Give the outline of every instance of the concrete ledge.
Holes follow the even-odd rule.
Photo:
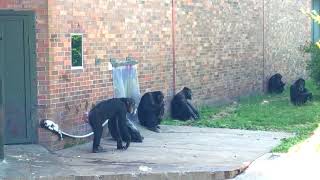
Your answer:
[[[51,153],[38,145],[27,145],[5,146],[7,164],[0,165],[0,179],[18,179],[79,180],[85,179],[100,180],[142,180],[146,179],[157,180],[185,179],[189,180],[210,180],[229,179],[234,177],[245,170],[252,161],[264,154],[269,152],[273,147],[279,144],[280,140],[292,135],[287,133],[256,131],[252,131],[225,129],[201,128],[189,127],[161,126],[162,132],[156,133],[143,129],[140,130],[145,137],[144,143],[132,143],[129,149],[125,151],[116,150],[116,142],[109,139],[102,140],[102,144],[108,152],[95,154],[90,152],[92,143],[89,143],[58,151]]]
[[[68,176],[50,176],[30,177],[8,177],[2,178],[0,179],[7,180],[27,180],[31,179],[38,180],[169,180],[206,180],[221,180],[233,178],[244,171],[246,169],[244,168],[240,168],[235,170],[230,171],[210,172],[184,172],[154,173],[127,174],[102,175],[92,176],[76,176],[72,175]]]

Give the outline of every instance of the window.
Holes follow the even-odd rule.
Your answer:
[[[71,34],[71,43],[72,57],[71,68],[74,69],[82,69],[83,67],[83,46],[82,42],[83,38],[82,34]]]

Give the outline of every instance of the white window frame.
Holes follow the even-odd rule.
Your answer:
[[[84,52],[83,46],[84,42],[83,44],[84,37],[83,39],[83,33],[71,33],[70,36],[70,43],[71,51],[70,55],[71,59],[70,57],[71,61],[71,68],[72,70],[76,69],[74,70],[79,69],[84,69],[84,61],[83,50]],[[81,56],[81,66],[73,66],[72,63],[72,37],[76,35],[81,36],[81,51],[82,49]]]

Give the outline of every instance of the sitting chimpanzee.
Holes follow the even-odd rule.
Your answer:
[[[186,121],[186,120],[193,119],[195,120],[200,118],[199,114],[198,112],[188,100],[191,100],[192,98],[192,93],[190,88],[184,87],[182,91],[181,91],[175,95],[171,102],[171,117],[175,119]]]
[[[140,133],[136,126],[134,124],[130,119],[128,119],[127,124],[128,129],[131,136],[131,142],[142,142],[144,138]],[[116,139],[117,135],[115,129],[116,131],[115,125],[116,125],[114,121],[109,121],[108,123],[108,127],[111,135],[113,139]],[[123,138],[124,138],[123,134],[122,137]]]
[[[92,152],[95,153],[102,152],[104,151],[100,144],[103,128],[102,123],[109,118],[109,122],[110,122],[116,126],[112,127],[115,133],[115,138],[117,142],[117,149],[126,149],[130,146],[131,138],[127,124],[128,122],[126,115],[128,113],[132,113],[134,106],[134,100],[129,98],[112,98],[114,99],[105,100],[100,102],[94,107],[90,111],[88,117],[89,123],[91,126],[94,133],[93,145]],[[126,146],[122,146],[122,138],[126,142]]]
[[[128,124],[129,132],[131,135],[132,142],[142,142],[144,138],[140,133],[138,129],[131,120],[128,120]]]
[[[290,91],[290,98],[291,102],[295,105],[301,105],[305,103],[306,103],[307,100],[312,100],[312,93],[308,91],[305,87],[305,80],[301,78],[299,78],[292,86],[291,84]]]
[[[144,94],[142,97],[138,107],[138,117],[141,125],[145,126],[146,127],[150,130],[156,132],[160,132],[159,129],[159,124],[160,124],[164,114],[164,94],[160,91],[156,91],[152,92],[149,92]]]
[[[283,92],[285,84],[286,83],[283,83],[281,79],[282,79],[282,75],[278,73],[274,75],[269,79],[268,84],[268,92],[271,93],[275,93],[279,94]]]

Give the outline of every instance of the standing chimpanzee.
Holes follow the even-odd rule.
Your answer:
[[[128,119],[127,124],[128,129],[131,136],[131,142],[142,142],[144,138],[140,133],[136,126],[134,124],[130,119]],[[111,135],[113,139],[116,139],[117,135],[115,129],[116,131],[115,125],[116,125],[114,121],[109,121],[108,123],[108,127]],[[123,134],[122,137],[123,138],[124,138]]]
[[[131,138],[127,124],[127,120],[126,116],[127,112],[132,114],[134,105],[134,100],[130,98],[112,98],[114,99],[105,100],[100,102],[94,107],[90,111],[88,117],[89,123],[91,126],[94,133],[94,136],[92,152],[95,153],[102,152],[104,151],[100,144],[103,128],[102,124],[105,120],[109,119],[109,121],[115,125],[113,130],[116,132],[115,134],[117,142],[117,149],[126,149],[130,146]],[[122,138],[126,142],[126,146],[122,146]]]
[[[144,94],[142,97],[138,107],[138,117],[141,125],[145,126],[146,127],[150,130],[156,132],[160,132],[159,129],[159,124],[160,124],[164,114],[164,94],[160,91],[156,91],[152,92],[149,92]]]
[[[291,102],[295,105],[301,105],[305,103],[306,103],[307,100],[312,100],[312,93],[308,91],[305,87],[305,80],[301,78],[299,78],[292,86],[291,84],[290,91],[290,98]]]
[[[175,119],[186,121],[186,120],[193,119],[195,120],[200,118],[199,114],[198,112],[188,100],[191,100],[192,98],[192,93],[190,88],[184,87],[182,91],[181,91],[175,95],[171,102],[171,117]]]
[[[278,73],[274,75],[269,79],[268,84],[268,92],[271,93],[275,93],[279,94],[283,92],[285,84],[286,83],[283,83],[281,79],[282,79],[282,75]]]

